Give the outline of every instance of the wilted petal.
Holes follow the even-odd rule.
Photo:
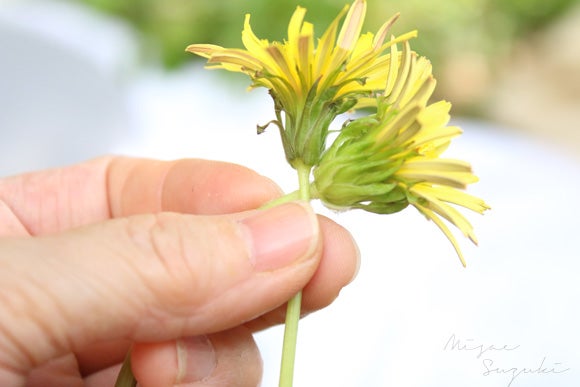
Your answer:
[[[224,50],[224,48],[220,46],[209,44],[190,44],[186,49],[186,51],[193,53],[206,58],[210,58],[214,53]]]
[[[466,263],[459,245],[456,239],[449,229],[441,219],[432,211],[424,207],[416,205],[415,207],[424,215],[430,220],[432,220],[444,234],[451,243],[455,250],[463,266],[466,267]]]
[[[352,50],[361,32],[366,12],[366,2],[363,0],[356,0],[350,9],[346,17],[345,21],[338,37],[337,46],[348,51]]]

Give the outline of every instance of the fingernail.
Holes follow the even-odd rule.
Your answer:
[[[260,212],[240,221],[243,226],[242,229],[249,248],[251,262],[258,271],[269,271],[284,267],[301,258],[312,254],[316,248],[318,241],[319,231],[317,219],[308,203],[294,202],[285,204]]]
[[[217,360],[213,346],[206,336],[197,336],[181,339],[176,341],[178,372],[176,379],[176,384],[185,383],[191,383],[201,381],[207,378],[211,375],[217,364]]]
[[[355,246],[356,259],[356,263],[355,270],[352,277],[351,278],[347,284],[350,284],[357,276],[360,270],[361,260],[361,254],[360,249],[356,241],[352,235],[352,234],[348,233],[352,241],[354,248]]]

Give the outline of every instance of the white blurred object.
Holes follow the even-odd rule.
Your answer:
[[[130,30],[121,23],[97,15],[75,3],[45,0],[41,1],[13,1],[0,4],[0,175],[9,174],[70,163],[110,152],[111,144],[127,135],[130,123],[126,103],[124,80],[132,67],[136,52],[135,40]]]

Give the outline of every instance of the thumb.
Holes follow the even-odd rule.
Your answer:
[[[159,341],[222,331],[252,319],[282,304],[306,284],[316,269],[321,255],[321,244],[316,216],[307,203],[289,203],[272,209],[225,216],[199,216],[165,213],[117,219],[47,237],[1,240],[0,248],[0,329],[0,381],[2,377],[2,365],[16,377],[26,375],[27,371],[53,358],[96,342],[123,338],[138,341]]]

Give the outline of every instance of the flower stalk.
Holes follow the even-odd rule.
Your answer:
[[[284,337],[280,370],[279,387],[292,387],[293,383],[293,379],[299,321],[301,313],[301,308],[302,292],[300,291],[288,301],[286,313]],[[299,160],[295,164],[295,169],[297,170],[299,186],[299,193],[300,199],[308,202],[311,200],[310,193],[310,183],[311,167]]]
[[[293,383],[294,369],[299,322],[301,309],[302,292],[301,290],[288,301],[286,314],[284,336],[281,363],[279,382],[279,387],[292,387]]]
[[[115,383],[115,387],[137,387],[137,381],[134,376],[132,372],[131,363],[131,350],[126,355],[119,374]]]

